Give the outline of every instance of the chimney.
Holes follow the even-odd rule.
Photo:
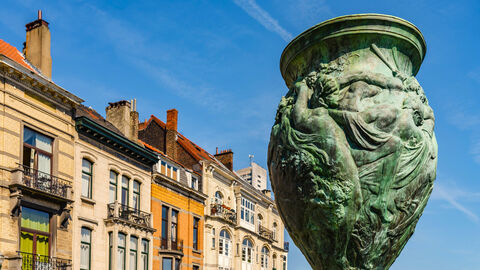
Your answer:
[[[112,124],[126,137],[134,142],[138,142],[138,123],[139,115],[136,109],[136,99],[132,99],[134,100],[128,101],[124,100],[112,103],[109,103],[109,105],[106,109],[106,120]]]
[[[231,171],[233,171],[233,153],[231,149],[223,150],[219,153],[218,152],[218,148],[215,155],[214,155],[216,159],[217,159]]]
[[[170,157],[175,160],[177,160],[177,147],[176,143],[177,137],[177,131],[178,111],[175,109],[171,109],[167,111],[166,132],[166,138],[165,143],[166,155]]]
[[[51,43],[51,38],[49,29],[48,22],[42,19],[42,12],[40,9],[38,12],[38,19],[30,23],[26,24],[26,40],[24,49],[24,53],[27,60],[37,68],[41,71],[41,73],[51,79],[52,72]]]

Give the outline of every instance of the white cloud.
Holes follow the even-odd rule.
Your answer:
[[[461,201],[480,201],[480,193],[469,192],[452,185],[446,186],[442,184],[436,184],[431,197],[432,199],[443,200],[447,202],[455,209],[466,215],[470,219],[476,223],[479,223],[480,217],[475,213],[466,207]]]
[[[263,9],[253,0],[234,0],[234,3],[240,7],[249,15],[267,29],[278,34],[281,38],[288,42],[293,38],[293,35],[287,31],[267,12]]]

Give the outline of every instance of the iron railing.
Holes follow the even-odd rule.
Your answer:
[[[118,219],[132,223],[136,225],[147,227],[151,227],[151,214],[119,203],[115,202],[107,205],[108,209],[108,218]]]
[[[51,175],[29,167],[24,165],[20,165],[23,170],[23,175],[21,180],[22,184],[30,188],[50,194],[65,198],[67,198],[67,192],[69,187],[71,187],[71,182],[67,180]]]
[[[214,216],[218,216],[224,219],[225,220],[235,224],[237,219],[237,216],[235,210],[231,209],[226,206],[222,204],[216,203],[212,203],[211,206],[211,215]]]
[[[170,243],[170,247],[169,245],[169,241],[166,239],[162,238],[161,240],[161,244],[160,249],[163,250],[171,250],[176,251],[183,252],[184,245],[183,244],[183,240],[178,240],[178,239],[175,241],[171,240]]]
[[[264,237],[265,238],[273,241],[274,239],[275,241],[274,236],[273,231],[272,231],[261,225],[259,225],[259,232],[260,236]]]
[[[18,252],[18,253],[22,260],[21,269],[24,270],[70,270],[72,264],[71,260],[35,254],[23,252]]]
[[[284,242],[284,249],[287,253],[289,250],[289,242]]]

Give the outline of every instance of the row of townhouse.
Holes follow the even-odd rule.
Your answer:
[[[94,110],[83,105],[83,100],[55,84],[51,79],[50,32],[48,24],[39,14],[38,19],[26,25],[27,37],[23,53],[0,39],[0,269],[79,269],[132,270],[223,269],[286,269],[288,246],[284,241],[284,227],[270,193],[251,184],[233,170],[233,152],[225,151],[212,155],[177,131],[178,112],[174,109],[167,111],[167,118],[165,122],[154,116],[140,124],[135,101],[121,101],[108,104],[105,118]]]

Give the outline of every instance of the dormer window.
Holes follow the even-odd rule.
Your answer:
[[[162,160],[160,163],[160,173],[175,180],[178,180],[178,168]]]

